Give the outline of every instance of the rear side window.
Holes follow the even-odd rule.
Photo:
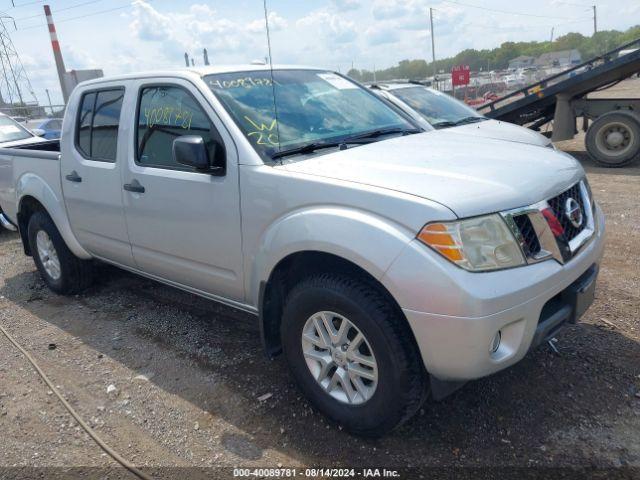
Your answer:
[[[116,161],[118,132],[124,94],[123,88],[88,93],[83,96],[79,113],[77,129],[77,148],[88,159],[100,161],[112,162]]]
[[[175,162],[172,153],[173,141],[180,136],[193,135],[202,137],[209,152],[213,152],[212,144],[216,141],[221,142],[220,136],[205,112],[196,100],[189,92],[178,86],[154,86],[143,88],[140,94],[137,133],[137,144],[138,148],[137,163],[144,166],[190,171],[190,168]],[[220,159],[211,158],[212,164]]]

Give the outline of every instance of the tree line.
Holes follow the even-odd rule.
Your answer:
[[[435,61],[435,68],[438,73],[443,72],[449,73],[454,65],[469,65],[472,71],[481,71],[502,70],[507,68],[509,61],[519,56],[528,56],[537,57],[544,53],[575,49],[579,51],[583,60],[588,60],[626,43],[640,38],[640,24],[624,31],[612,30],[598,32],[591,36],[585,36],[579,33],[569,33],[552,41],[536,42],[506,42],[496,48],[479,50],[473,49],[465,49],[455,56]],[[405,79],[420,80],[433,75],[434,68],[433,63],[423,59],[401,60],[398,65],[382,70],[377,70],[375,76],[377,80]],[[368,82],[374,81],[374,73],[369,70],[351,69],[347,75],[359,81]]]

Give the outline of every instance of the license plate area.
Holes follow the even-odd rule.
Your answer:
[[[594,301],[597,275],[598,273],[598,267],[595,265],[588,270],[575,282],[565,291],[563,296],[564,301],[571,305],[573,312],[569,319],[570,323],[577,323],[578,321]]]

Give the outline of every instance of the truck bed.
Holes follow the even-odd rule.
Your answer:
[[[43,194],[54,197],[51,201],[62,202],[60,175],[60,144],[59,139],[45,142],[4,148],[0,148],[0,209],[12,223],[17,224],[16,212],[17,208],[17,199],[16,190],[19,189],[34,177],[41,177],[51,189]]]

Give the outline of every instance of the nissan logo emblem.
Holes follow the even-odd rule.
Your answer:
[[[581,227],[583,223],[583,216],[581,208],[579,203],[575,199],[570,197],[566,201],[565,205],[564,214],[567,219],[571,224],[571,225],[577,229]]]

